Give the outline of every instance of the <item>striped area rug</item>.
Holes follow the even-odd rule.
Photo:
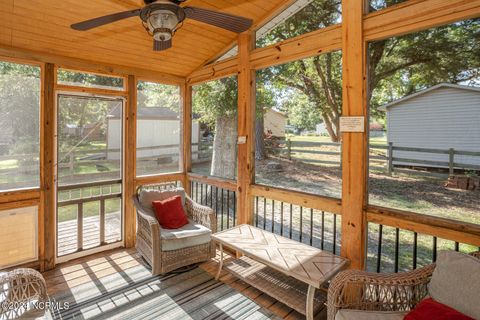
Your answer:
[[[168,320],[187,319],[278,319],[275,315],[259,306],[253,301],[222,282],[215,281],[210,274],[199,268],[184,273],[153,277],[143,265],[125,270],[120,270],[115,274],[95,279],[88,283],[71,288],[68,293],[54,296],[55,301],[61,304],[66,302],[70,305],[68,309],[53,312],[53,319],[164,319]]]

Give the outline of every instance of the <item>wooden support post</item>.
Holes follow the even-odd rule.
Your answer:
[[[125,161],[124,188],[124,216],[125,226],[124,231],[125,247],[129,248],[135,246],[136,220],[132,198],[136,191],[135,181],[136,177],[136,128],[137,96],[137,80],[136,76],[130,75],[128,78],[128,97],[125,109],[125,138],[126,136],[124,147]]]
[[[40,194],[39,235],[39,245],[40,267],[41,271],[49,270],[55,268],[55,234],[56,230],[55,225],[55,209],[56,205],[55,182],[55,126],[56,108],[54,87],[56,78],[55,73],[55,68],[53,64],[48,63],[44,65],[42,76],[42,99],[41,103],[40,140],[40,184]]]
[[[387,157],[388,157],[387,161],[388,171],[388,175],[392,175],[394,170],[393,163],[393,144],[394,143],[390,142],[388,144],[388,153]]]
[[[366,241],[367,223],[365,209],[367,188],[367,157],[368,153],[367,132],[359,133],[345,132],[342,137],[343,145],[342,160],[343,164],[342,173],[342,255],[350,260],[350,267],[356,269],[364,269],[366,254]],[[342,0],[343,11],[342,38],[343,70],[343,116],[368,116],[365,91],[366,47],[363,38],[363,21],[364,1],[354,0]],[[367,128],[368,121],[365,117],[365,128]]]
[[[183,171],[184,175],[183,186],[187,194],[190,195],[191,191],[190,184],[188,178],[188,173],[191,172],[191,155],[192,145],[191,147],[192,139],[192,87],[187,84],[182,86],[183,106]]]
[[[449,151],[449,175],[452,176],[454,175],[454,162],[455,152],[454,148],[450,148]]]
[[[238,143],[237,160],[238,175],[237,182],[237,198],[238,224],[253,223],[253,201],[250,199],[248,190],[254,179],[255,166],[254,150],[255,138],[253,129],[255,113],[255,73],[250,64],[250,55],[253,48],[253,42],[255,38],[252,33],[247,31],[239,35],[238,43],[239,51],[238,92],[238,135],[239,139],[245,138],[245,143]]]

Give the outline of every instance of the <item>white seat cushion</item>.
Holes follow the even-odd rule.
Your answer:
[[[160,230],[162,245],[162,251],[171,251],[180,249],[199,245],[209,243],[211,240],[211,230],[204,226],[193,221],[194,220],[189,219],[189,223],[186,225],[178,229],[165,229],[160,226]]]
[[[400,312],[384,311],[366,311],[358,310],[341,309],[337,313],[334,320],[403,320],[408,313],[404,311]]]
[[[433,299],[454,309],[474,319],[480,319],[480,260],[472,256],[453,251],[440,251],[438,255],[435,269],[428,287],[429,293]]]

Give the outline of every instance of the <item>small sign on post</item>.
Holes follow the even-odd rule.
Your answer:
[[[365,132],[365,117],[363,116],[348,116],[343,117],[340,117],[340,132],[357,132],[361,133]]]
[[[238,136],[237,143],[239,145],[246,144],[247,140],[247,137],[245,136]]]

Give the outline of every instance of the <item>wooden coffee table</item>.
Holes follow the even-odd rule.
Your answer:
[[[348,260],[321,250],[249,225],[240,225],[231,229],[214,234],[213,239],[220,245],[221,257],[219,268],[216,277],[217,281],[223,266],[223,245],[227,246],[242,254],[241,258],[232,261],[225,265],[226,269],[239,278],[306,316],[308,320],[313,319],[315,313],[323,308],[326,297],[325,293],[321,289],[324,284],[336,274],[348,265]]]

